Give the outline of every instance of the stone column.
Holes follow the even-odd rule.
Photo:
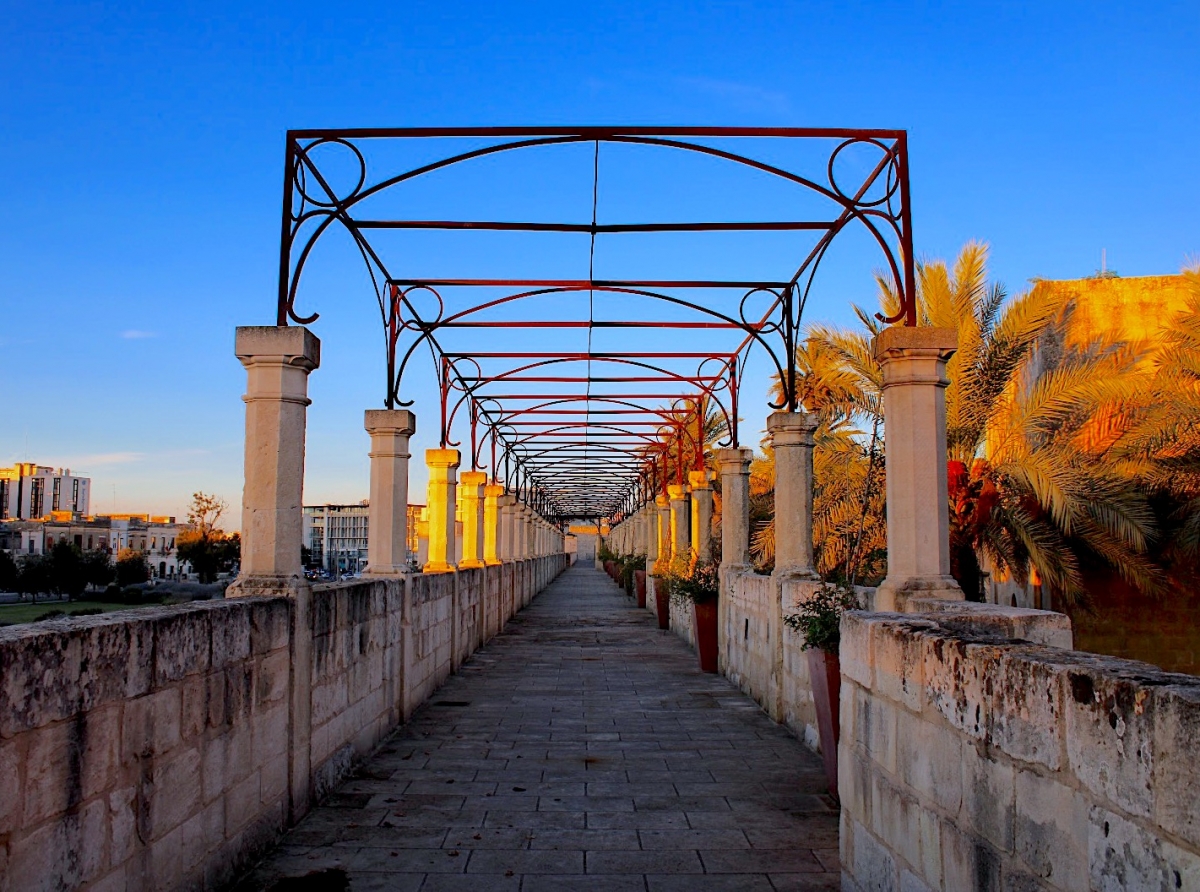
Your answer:
[[[320,365],[320,341],[305,328],[293,326],[257,326],[236,328],[235,353],[247,371],[246,413],[241,568],[239,578],[229,590],[228,596],[269,595],[292,595],[309,590],[301,563],[303,486],[308,374]]]
[[[753,454],[752,450],[747,448],[718,449],[716,454],[721,474],[722,506],[722,569],[749,570],[749,469]]]
[[[680,561],[690,562],[691,556],[690,527],[688,489],[683,485],[669,485],[668,489],[670,510],[670,535],[672,547],[672,563]]]
[[[910,597],[962,600],[964,595],[950,573],[945,392],[948,383],[944,366],[956,349],[956,333],[948,329],[894,326],[883,330],[874,341],[875,356],[882,365],[886,443],[888,575],[877,590],[875,607],[881,611],[901,611]]]
[[[455,544],[457,470],[460,463],[460,452],[455,449],[427,449],[426,462],[429,470],[428,499],[427,509],[429,520],[429,558],[424,567],[424,572],[446,572],[454,569],[453,563]]]
[[[500,518],[500,500],[504,493],[504,486],[495,483],[484,486],[484,562],[488,565],[496,565],[502,562]]]
[[[817,423],[815,416],[804,413],[776,412],[769,416],[767,423],[775,454],[775,576],[796,579],[817,579],[813,564],[812,525],[813,485],[813,438]]]
[[[484,504],[483,491],[487,478],[485,473],[477,471],[462,472],[459,491],[463,529],[462,559],[457,563],[460,569],[484,567]]]
[[[642,542],[646,555],[646,566],[648,574],[653,574],[658,557],[657,513],[653,503],[642,508]]]
[[[429,532],[428,507],[424,506],[420,510],[417,522],[417,536],[418,540],[417,559],[417,565],[422,568],[428,562],[429,548]]]
[[[713,499],[713,494],[708,478],[707,470],[689,472],[689,481],[691,492],[691,543],[699,562],[708,563],[711,558],[711,542]]]
[[[407,410],[366,410],[365,427],[371,438],[370,491],[368,525],[368,566],[365,576],[396,576],[407,572],[407,523],[409,439],[415,432],[415,415]]]
[[[657,560],[655,575],[664,577],[670,571],[673,554],[671,531],[671,515],[670,502],[666,494],[659,493],[655,500],[655,522],[657,541]]]
[[[506,492],[502,492],[497,498],[498,525],[497,542],[497,552],[501,561],[509,561],[513,559],[512,548],[512,514],[514,497]]]

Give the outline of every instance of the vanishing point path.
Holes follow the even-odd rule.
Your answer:
[[[688,890],[838,890],[838,812],[826,794],[820,761],[725,679],[700,673],[694,653],[672,633],[659,631],[650,613],[637,609],[602,572],[578,565],[565,573],[507,625],[503,633],[474,655],[363,768],[295,827],[237,890],[360,890],[527,892],[542,890]]]

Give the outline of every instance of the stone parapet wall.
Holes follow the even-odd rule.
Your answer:
[[[1015,890],[1200,889],[1200,777],[1194,769],[1200,754],[1200,678],[1168,674],[1146,665],[1031,642],[1071,643],[1059,615],[1002,608],[984,608],[976,625],[969,621],[973,606],[960,604],[917,615],[854,613],[843,619],[840,768],[842,806],[841,856],[845,890],[1010,889]],[[1003,628],[1024,628],[1024,642],[1008,638]]]
[[[429,696],[460,663],[567,566],[564,554],[467,571],[319,586],[307,605],[293,598],[245,598],[124,612],[0,629],[0,890],[222,888]]]

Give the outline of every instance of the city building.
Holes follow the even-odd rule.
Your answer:
[[[187,526],[177,523],[175,517],[140,514],[101,515],[93,517],[71,517],[67,511],[58,515],[35,520],[0,521],[0,549],[8,552],[15,558],[45,554],[59,542],[72,542],[82,551],[101,551],[115,558],[123,550],[128,549],[142,552],[145,556],[153,578],[188,580],[193,570],[188,562],[179,560],[176,547],[176,538]]]
[[[12,467],[0,468],[0,520],[34,520],[61,512],[76,516],[87,516],[90,512],[90,478],[75,476],[67,469],[57,469],[30,463],[18,463]]]
[[[367,566],[368,524],[369,502],[365,500],[355,504],[307,506],[303,507],[303,541],[309,552],[307,566],[311,568],[321,568],[331,575],[358,574]],[[410,559],[415,559],[418,550],[417,533],[417,520],[422,506],[408,505],[408,550]]]

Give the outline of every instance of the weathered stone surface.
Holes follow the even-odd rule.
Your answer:
[[[1200,767],[1191,756],[1200,740],[1200,678],[1193,683],[1160,687],[1152,689],[1154,725],[1154,751],[1157,755],[1152,782],[1155,799],[1154,820],[1168,832],[1200,849]]]
[[[1143,829],[1131,821],[1098,806],[1092,806],[1089,815],[1089,836],[1090,888],[1099,892],[1120,892],[1131,889],[1168,891],[1200,888],[1200,857],[1194,852],[1187,852]]]
[[[873,842],[892,859],[902,881],[947,889],[991,889],[1068,892],[1089,889],[1200,889],[1195,768],[1200,717],[1200,680],[1159,672],[1151,666],[997,637],[1011,617],[971,624],[971,610],[946,609],[904,619],[890,614],[852,614],[843,622],[860,652],[854,679],[843,675],[844,730],[839,754],[844,826],[854,838],[842,842],[848,888],[871,888],[873,882],[854,872],[862,861],[858,827],[870,827]],[[919,714],[903,705],[907,692],[895,680],[907,669],[903,653],[920,646],[926,700]],[[887,709],[896,709],[895,744],[872,730]],[[959,785],[943,770],[948,763],[962,768]],[[932,870],[935,853],[940,859],[941,877]],[[934,827],[939,845],[930,844]]]
[[[1088,805],[1082,794],[1057,780],[1029,771],[1023,771],[1016,774],[1015,852],[1032,874],[1052,884],[1054,888],[1084,892],[1088,889],[1087,862]]]
[[[1132,814],[1149,817],[1153,809],[1154,740],[1152,711],[1155,703],[1148,688],[1135,681],[1084,667],[1066,674],[1070,695],[1066,698],[1066,751],[1071,770],[1084,786],[1095,795],[1105,797]]]
[[[482,610],[485,587],[480,576],[469,590],[456,588],[454,578],[424,588],[421,617],[432,639],[430,651],[412,664],[401,656],[409,650],[403,630],[413,617],[404,579],[330,587],[319,600],[325,609],[298,611],[295,600],[270,596],[150,609],[0,629],[0,889],[93,889],[220,888],[280,833],[290,810],[295,764],[308,772],[309,745],[346,753],[336,763],[317,761],[332,785],[378,743],[400,716],[400,704],[418,702],[450,673],[450,603],[457,597],[471,616]],[[299,652],[291,624],[299,617],[325,625],[321,648],[304,650],[308,676],[337,691],[316,734],[302,734],[296,723],[312,721],[312,702],[293,698],[293,664]],[[493,610],[501,623],[532,593],[533,579],[550,580],[564,564],[561,556],[526,562],[522,591]],[[479,636],[457,640],[460,658],[479,645]],[[487,568],[497,582],[515,567]],[[499,601],[502,587],[493,584],[490,597]]]

